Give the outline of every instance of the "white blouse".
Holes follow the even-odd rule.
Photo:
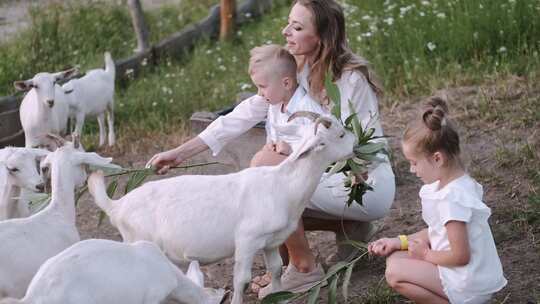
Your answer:
[[[243,101],[231,112],[224,116],[220,116],[198,135],[205,144],[207,144],[212,151],[214,156],[217,155],[228,141],[244,133],[258,123],[266,118],[268,111],[269,105],[262,97],[255,95]],[[377,97],[369,85],[364,75],[360,72],[356,70],[346,70],[336,82],[338,88],[341,96],[341,119],[344,121],[350,114],[349,99],[364,129],[369,123],[369,126],[375,128],[374,136],[383,136],[383,131],[380,121]],[[298,74],[298,83],[309,93],[308,77],[309,73],[309,69],[306,64],[301,73]],[[387,141],[384,139],[379,139],[379,141]],[[370,169],[370,171],[374,170],[376,166]],[[381,158],[387,160],[386,156]],[[328,110],[324,111],[329,114]]]
[[[466,174],[448,183],[443,189],[438,189],[439,181],[423,186],[420,191],[422,210],[422,216],[428,227],[428,234],[432,250],[447,251],[451,249],[445,224],[451,221],[458,221],[466,223],[471,258],[468,264],[460,267],[450,267],[438,266],[440,277],[445,290],[451,290],[458,293],[481,295],[493,293],[503,288],[507,282],[503,275],[502,267],[488,221],[491,211],[482,201],[483,191],[482,186]]]

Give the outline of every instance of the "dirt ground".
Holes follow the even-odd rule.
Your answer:
[[[505,154],[501,151],[511,150],[526,142],[533,148],[533,164],[540,169],[540,121],[536,120],[523,126],[519,113],[531,102],[538,104],[540,96],[540,85],[530,84],[525,79],[513,78],[502,81],[493,81],[481,87],[464,87],[439,91],[434,93],[446,98],[460,127],[464,160],[470,172],[484,187],[486,204],[492,209],[491,225],[508,282],[508,286],[497,294],[493,303],[537,303],[540,298],[540,233],[538,225],[532,226],[519,220],[518,215],[526,209],[527,199],[533,188],[524,174],[530,166],[517,155]],[[424,227],[421,217],[418,193],[421,182],[409,172],[408,164],[402,156],[398,139],[406,124],[416,113],[417,106],[423,98],[417,98],[382,107],[382,116],[386,134],[391,136],[394,168],[397,179],[397,194],[391,213],[379,222],[381,228],[375,237],[394,236],[400,233],[412,233]],[[182,143],[186,137],[175,135],[149,134],[143,137],[127,134],[121,140],[121,144],[112,149],[98,150],[99,154],[113,156],[115,162],[125,167],[140,168],[155,153]],[[384,258],[371,258],[359,264],[353,275],[350,288],[352,303],[376,303],[366,300],[367,293],[373,293],[373,289],[380,284],[384,285]],[[105,238],[120,240],[120,235],[107,221],[98,229],[98,209],[86,194],[78,207],[78,226],[83,238]],[[229,259],[204,268],[208,286],[231,288],[233,261]],[[325,232],[309,232],[308,236],[312,247],[322,261],[335,250],[333,233]],[[232,166],[225,164],[182,172],[189,174],[221,174],[231,172]],[[492,109],[506,113],[494,118],[486,115],[483,109],[485,101],[493,104]],[[262,256],[258,256],[253,267],[253,275],[263,274],[264,270]],[[195,163],[213,159],[207,153],[190,161]],[[256,296],[249,292],[245,298],[248,303],[257,303]],[[321,303],[326,303],[325,293],[321,292]],[[401,299],[394,303],[403,303]]]

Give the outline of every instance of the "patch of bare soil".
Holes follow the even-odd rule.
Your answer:
[[[529,84],[525,79],[516,78],[487,84],[479,87],[464,87],[444,90],[434,93],[447,99],[452,113],[459,125],[462,143],[463,156],[471,174],[484,186],[486,203],[493,211],[490,222],[508,282],[508,286],[496,295],[494,303],[536,303],[540,298],[540,228],[519,220],[519,213],[527,208],[527,199],[533,188],[526,176],[527,169],[533,165],[540,169],[540,146],[539,142],[540,122],[534,119],[539,114],[522,114],[528,109],[539,110],[540,95],[539,84]],[[382,114],[386,134],[392,136],[390,140],[393,151],[394,168],[397,179],[397,193],[394,205],[389,215],[380,221],[381,228],[376,237],[393,236],[403,233],[411,233],[426,227],[422,221],[418,193],[422,183],[409,173],[408,164],[401,154],[399,139],[405,126],[416,114],[422,98],[411,100],[401,100],[397,105],[382,107]],[[175,135],[148,134],[141,136],[125,135],[119,147],[97,151],[104,155],[112,155],[117,163],[123,166],[140,168],[155,153],[182,143],[186,138]],[[360,303],[367,292],[373,292],[373,287],[380,283],[384,285],[384,258],[370,258],[360,263],[352,276],[350,290],[352,302]],[[120,240],[119,232],[106,221],[98,228],[98,209],[86,194],[78,205],[78,226],[83,238],[105,238]],[[229,259],[204,267],[208,286],[232,288],[233,261]],[[308,236],[311,245],[322,260],[335,250],[333,233],[311,231]],[[184,172],[175,172],[171,174],[220,174],[233,171],[234,167],[222,159],[226,164],[194,169]],[[519,154],[506,154],[500,151],[509,151],[525,143],[532,145],[534,154],[527,164]],[[253,269],[253,276],[264,273],[263,256],[257,256]],[[208,153],[190,161],[196,163],[213,159]],[[256,295],[249,293],[245,297],[246,303],[257,303]],[[321,303],[326,303],[325,291],[321,295]]]

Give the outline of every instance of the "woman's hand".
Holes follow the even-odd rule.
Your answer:
[[[397,238],[384,238],[377,240],[368,244],[368,252],[373,255],[386,256],[390,254],[395,251],[400,250],[401,246],[401,241]]]
[[[177,149],[174,149],[156,154],[147,162],[146,167],[148,168],[153,167],[158,174],[166,174],[170,167],[179,165],[185,159],[182,159],[181,154]]]
[[[422,260],[425,260],[426,258],[427,253],[429,252],[430,248],[428,243],[421,239],[414,239],[409,241],[408,248],[408,252],[410,257]]]

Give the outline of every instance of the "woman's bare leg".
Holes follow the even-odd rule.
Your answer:
[[[420,304],[425,303],[448,303],[448,302],[441,283],[437,266],[431,263],[409,257],[406,251],[397,251],[388,257],[386,261],[386,270],[385,274],[388,284],[395,290],[402,295],[415,302]]]

